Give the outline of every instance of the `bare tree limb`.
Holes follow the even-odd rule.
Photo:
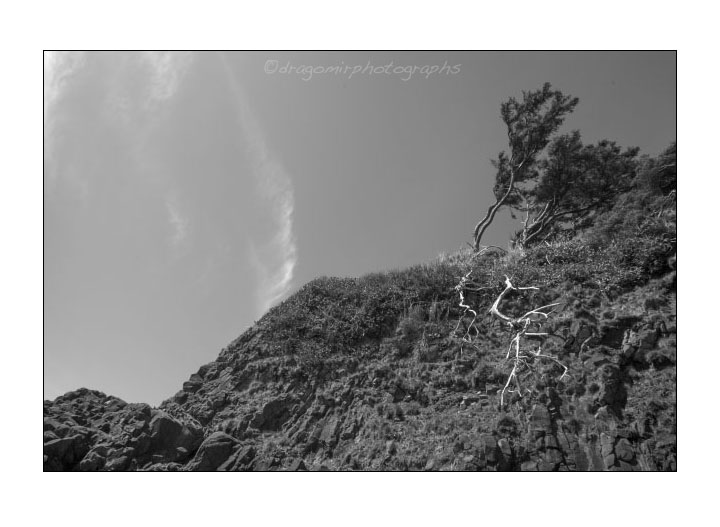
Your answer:
[[[493,221],[495,215],[500,208],[507,200],[514,189],[514,184],[516,176],[516,171],[520,169],[525,161],[524,159],[516,169],[511,166],[510,170],[511,176],[507,191],[503,195],[501,198],[497,199],[494,205],[490,206],[484,218],[475,226],[473,235],[474,237],[474,247],[476,251],[479,250],[480,245],[480,241],[485,231]]]
[[[454,289],[459,292],[460,299],[459,306],[464,308],[463,316],[461,316],[453,333],[455,335],[463,319],[465,314],[469,311],[473,314],[473,318],[470,323],[465,333],[462,338],[463,343],[464,342],[472,343],[472,337],[470,337],[470,332],[474,327],[474,323],[478,316],[478,313],[465,303],[464,292],[463,292],[470,280],[472,270],[462,277],[459,283]],[[475,328],[476,332],[477,334],[477,328]]]
[[[509,391],[510,384],[514,381],[518,391],[510,390],[511,393],[517,393],[522,397],[522,388],[517,373],[523,368],[533,369],[526,360],[531,357],[553,361],[565,370],[559,379],[564,378],[569,369],[555,357],[547,354],[543,354],[541,346],[536,350],[523,350],[521,346],[522,337],[550,336],[545,332],[529,332],[531,325],[548,318],[549,313],[542,311],[559,305],[559,303],[548,304],[532,310],[519,317],[514,318],[501,312],[499,306],[505,296],[512,290],[538,290],[538,287],[515,287],[506,275],[505,280],[505,288],[499,295],[491,307],[489,312],[517,331],[509,343],[506,360],[509,359],[514,350],[513,366],[506,383],[501,392],[501,405],[504,405],[504,394]]]

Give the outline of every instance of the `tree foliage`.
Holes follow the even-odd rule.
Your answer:
[[[566,115],[571,112],[578,103],[578,99],[552,89],[550,84],[546,82],[540,90],[523,93],[522,102],[512,98],[501,105],[501,116],[507,127],[509,152],[502,151],[493,163],[497,170],[496,183],[494,189],[496,201],[488,210],[485,216],[476,226],[474,230],[475,250],[479,248],[483,234],[492,222],[497,211],[512,198],[517,185],[537,176],[537,165],[538,157],[547,146],[553,136],[562,124]]]
[[[612,205],[618,195],[629,190],[634,183],[639,148],[628,148],[624,150],[613,141],[603,140],[594,145],[584,145],[578,131],[554,138],[548,149],[548,156],[539,162],[535,177],[517,188],[511,205],[525,213],[523,229],[516,234],[515,241],[521,245],[525,246],[560,228],[560,224],[572,224]]]
[[[676,189],[677,173],[677,153],[676,142],[672,142],[670,146],[663,151],[658,157],[645,159],[640,169],[638,178],[641,186],[656,194],[669,195]]]

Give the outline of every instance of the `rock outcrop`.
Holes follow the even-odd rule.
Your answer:
[[[282,470],[423,470],[626,471],[676,469],[675,408],[675,324],[673,292],[665,291],[666,307],[649,311],[634,303],[635,290],[604,307],[628,314],[581,324],[570,313],[557,315],[555,333],[567,335],[564,343],[584,341],[585,345],[558,346],[556,351],[569,368],[569,375],[560,382],[550,371],[521,398],[517,397],[501,408],[498,393],[508,373],[503,368],[502,329],[488,329],[481,349],[463,350],[450,335],[454,322],[451,310],[444,321],[417,316],[424,333],[404,342],[392,326],[377,335],[315,361],[307,352],[316,341],[295,341],[291,350],[277,333],[277,319],[289,307],[281,306],[223,351],[216,361],[200,368],[176,395],[154,408],[144,404],[129,404],[96,391],[81,389],[44,403],[44,470],[165,470],[209,471]],[[644,287],[652,294],[666,286],[662,278]],[[430,345],[437,349],[432,358],[423,352]],[[395,323],[401,328],[406,323],[401,315]]]
[[[594,220],[596,227],[506,255],[462,253],[400,271],[372,274],[357,279],[321,278],[311,281],[264,317],[182,384],[182,389],[155,409],[145,404],[130,404],[96,391],[80,389],[44,403],[44,470],[189,470],[193,471],[300,470],[433,470],[620,471],[676,470],[676,245],[673,197],[640,189]],[[502,300],[501,311],[515,318],[539,306],[554,306],[540,333],[522,344],[557,358],[557,362],[536,360],[526,352],[518,378],[522,387],[500,398],[512,367],[505,357],[514,331],[487,312],[504,287],[506,276],[523,289],[511,291]],[[460,277],[471,277],[474,285],[466,288]],[[466,306],[471,304],[478,317],[470,316]],[[464,292],[462,307],[457,292]]]

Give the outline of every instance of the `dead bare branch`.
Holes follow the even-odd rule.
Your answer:
[[[465,309],[464,310],[463,314],[458,321],[458,323],[453,333],[455,336],[465,315],[468,311],[473,314],[473,318],[470,323],[465,333],[462,338],[463,343],[464,342],[472,343],[472,338],[470,335],[470,331],[474,328],[474,324],[479,314],[466,303],[465,304],[464,291],[470,281],[472,270],[462,277],[455,289],[459,293],[460,299],[459,306]],[[478,333],[475,327],[476,334]]]
[[[509,277],[505,276],[505,288],[499,295],[491,307],[489,312],[517,331],[509,343],[506,360],[510,359],[514,349],[513,367],[501,392],[501,405],[504,405],[504,397],[506,392],[517,393],[522,397],[522,388],[517,373],[524,368],[532,370],[532,366],[527,361],[530,357],[552,361],[564,369],[560,379],[564,378],[568,371],[567,367],[554,356],[542,353],[542,348],[524,350],[521,346],[522,338],[527,337],[549,336],[547,332],[535,331],[529,331],[532,325],[548,318],[552,311],[548,312],[542,311],[559,305],[559,303],[548,304],[534,309],[517,318],[504,314],[500,310],[500,304],[505,296],[512,290],[538,290],[538,287],[517,287],[512,284]],[[518,390],[511,390],[509,387],[514,380]]]

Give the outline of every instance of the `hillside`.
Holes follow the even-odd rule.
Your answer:
[[[557,229],[541,243],[509,250],[464,251],[407,269],[352,278],[318,278],[276,307],[187,380],[180,391],[157,407],[130,403],[83,388],[44,403],[44,470],[471,470],[676,470],[676,175],[656,161],[639,178],[608,207],[572,225]],[[516,330],[488,311],[506,287],[506,277],[514,286],[538,288],[509,291],[498,304],[498,310],[513,318],[552,303],[548,318],[537,317],[535,332],[548,335],[522,340],[521,345],[557,360],[524,354],[516,391],[504,390],[514,364],[508,350]]]

